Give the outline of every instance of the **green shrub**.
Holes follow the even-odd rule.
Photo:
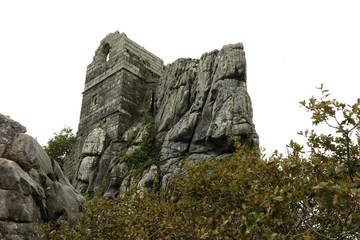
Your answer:
[[[59,133],[54,133],[54,138],[50,139],[47,144],[47,146],[43,146],[44,150],[48,154],[50,158],[58,162],[61,167],[63,166],[65,157],[69,154],[72,147],[75,143],[76,139],[75,135],[72,133],[72,129],[68,127],[64,127]]]
[[[148,134],[145,134],[138,145],[139,147],[134,153],[125,155],[119,161],[127,163],[130,168],[135,170],[132,175],[136,175],[142,172],[147,168],[153,164],[158,164],[160,156],[160,148],[158,145],[156,138],[157,131],[155,127],[154,119],[151,117],[146,117],[145,121],[144,119],[146,129],[148,132]],[[138,132],[131,138],[130,137],[130,141],[132,145]]]
[[[313,98],[301,104],[313,113],[314,124],[330,120],[334,117],[342,116],[342,120],[335,118],[336,126],[338,131],[336,137],[328,135],[317,135],[314,131],[302,133],[308,138],[309,153],[304,154],[304,147],[292,141],[289,146],[289,154],[284,156],[276,152],[268,158],[259,156],[257,149],[250,149],[235,140],[235,152],[232,158],[208,161],[196,166],[187,161],[184,166],[187,174],[181,177],[175,177],[173,190],[164,195],[152,191],[143,198],[132,195],[112,200],[101,197],[84,205],[84,212],[79,225],[72,228],[62,225],[57,231],[47,227],[47,233],[50,239],[359,239],[360,219],[359,137],[360,101],[353,105],[343,105],[334,100],[326,100],[327,92],[321,88],[323,95],[319,100]],[[179,198],[177,202],[171,201],[172,197]]]

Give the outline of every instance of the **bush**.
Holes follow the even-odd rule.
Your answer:
[[[48,154],[50,158],[58,162],[61,167],[63,166],[65,157],[70,153],[70,151],[76,140],[76,138],[72,131],[72,129],[68,127],[64,127],[59,133],[54,133],[54,137],[48,141],[47,146],[43,146],[44,150]]]
[[[133,195],[113,200],[100,197],[84,205],[84,213],[79,224],[72,229],[64,225],[57,231],[46,231],[50,239],[358,239],[360,226],[359,151],[359,135],[358,131],[360,112],[359,107],[360,101],[353,105],[345,105],[334,100],[327,100],[328,92],[321,88],[322,95],[320,99],[312,98],[301,103],[308,110],[312,112],[314,124],[326,122],[337,130],[336,136],[329,135],[317,135],[313,130],[300,133],[308,138],[309,151],[305,154],[304,147],[292,141],[289,145],[289,153],[286,157],[276,152],[268,158],[259,155],[257,149],[250,149],[235,140],[235,152],[232,158],[208,161],[195,166],[188,160],[184,166],[187,175],[175,178],[173,190],[164,195],[153,192],[149,193],[143,198]],[[172,197],[180,199],[177,203],[171,201]],[[336,124],[329,123],[332,118]]]
[[[154,119],[155,118],[148,116],[141,121],[144,121],[145,129],[148,132],[142,138],[140,142],[136,145],[139,147],[134,153],[122,156],[120,161],[127,163],[130,168],[136,170],[132,173],[135,176],[141,173],[153,164],[158,165],[160,160],[160,147],[156,139],[157,129],[156,131]],[[127,143],[128,148],[129,147],[135,144],[134,141],[139,131],[136,131],[130,138]]]

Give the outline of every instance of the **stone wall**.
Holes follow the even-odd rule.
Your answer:
[[[80,121],[78,129],[76,146],[73,152],[71,160],[66,161],[64,168],[69,177],[72,178],[75,174],[80,162],[83,157],[81,151],[86,136],[97,127],[101,127],[112,141],[118,141],[127,128],[128,128],[143,115],[150,110],[155,84],[162,73],[164,68],[162,60],[146,50],[142,47],[129,39],[124,33],[115,32],[107,35],[100,43],[92,62],[88,65],[87,70],[80,117]]]
[[[101,42],[95,53],[92,63],[88,65],[82,104],[78,134],[88,133],[97,126],[101,122],[102,127],[106,128],[110,137],[115,141],[124,132],[124,128],[119,128],[119,122],[134,121],[145,108],[151,100],[151,92],[154,88],[154,84],[163,72],[163,61],[126,37],[124,33],[115,32],[106,36]],[[110,122],[106,120],[110,115]]]

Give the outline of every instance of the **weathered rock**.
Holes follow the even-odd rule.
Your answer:
[[[125,193],[130,191],[130,185],[132,177],[131,174],[128,174],[123,180],[119,189],[119,192],[122,197]]]
[[[102,154],[105,149],[106,145],[107,137],[106,132],[102,129],[98,127],[93,130],[87,137],[84,143],[82,151],[82,154],[86,156],[97,156]]]
[[[161,150],[161,158],[166,160],[184,155],[185,153],[189,152],[190,143],[193,136],[196,125],[199,115],[196,111],[195,113],[187,114],[182,117],[176,124],[174,124],[172,128],[166,132],[165,138]]]
[[[102,155],[98,165],[98,169],[95,181],[94,182],[93,190],[94,194],[96,194],[102,190],[105,190],[107,186],[102,183],[104,182],[109,183],[111,177],[110,172],[111,174],[111,169],[115,166],[110,163],[114,162],[113,163],[119,160],[119,152],[124,146],[120,144],[115,144],[113,143],[106,149],[103,155]],[[103,189],[100,188],[105,188]]]
[[[76,175],[76,179],[73,181],[76,189],[82,193],[89,193],[89,196],[92,197],[98,193],[107,189],[111,178],[111,171],[118,162],[120,158],[121,152],[125,147],[125,143],[111,142],[107,147],[101,156],[87,156],[82,160]]]
[[[149,169],[148,169],[143,172],[141,180],[138,182],[137,186],[138,192],[140,195],[140,197],[143,197],[145,193],[149,191],[154,188],[154,184],[157,179],[159,179],[158,167],[155,165],[151,165]]]
[[[44,197],[44,191],[41,186],[35,180],[31,178],[29,174],[24,171],[18,164],[13,161],[4,158],[0,158],[0,189],[17,191],[22,193],[26,195],[33,195],[40,196]]]
[[[163,161],[161,165],[160,166],[161,173],[165,174],[166,175],[168,173],[174,173],[176,174],[181,172],[183,167],[183,161],[185,158],[185,156],[181,157],[175,158],[173,158],[166,160],[168,161]]]
[[[53,165],[54,174],[55,178],[59,181],[58,182],[64,185],[68,185],[71,186],[71,184],[67,177],[64,174],[60,166],[57,161],[52,161]]]
[[[17,133],[24,133],[26,132],[26,128],[17,122],[2,114],[0,114],[0,156],[2,156],[5,152],[7,147],[12,143],[13,139]]]
[[[164,67],[162,61],[130,40],[123,34],[116,32],[104,38],[95,54],[93,61],[88,67],[76,145],[71,158],[64,165],[67,174],[72,177],[77,189],[89,193],[97,193],[102,186],[106,196],[111,197],[137,189],[140,194],[147,191],[156,179],[160,181],[164,189],[174,174],[184,173],[183,161],[188,155],[196,165],[215,157],[230,156],[234,152],[233,141],[228,140],[232,137],[240,137],[242,142],[252,147],[259,146],[258,137],[252,120],[253,116],[251,101],[246,85],[246,63],[245,54],[242,43],[226,45],[222,49],[203,54],[200,59],[190,59],[182,58]],[[154,146],[150,150],[146,141],[154,138],[144,119],[145,114],[155,117],[156,138],[161,147]],[[159,151],[160,160],[155,153],[150,159],[145,155],[152,151]],[[92,161],[84,156],[98,156],[100,161]],[[105,60],[104,54],[109,54],[109,61]],[[109,142],[102,140],[108,135]],[[143,172],[138,172],[148,166]]]
[[[24,133],[18,133],[14,139],[12,145],[8,150],[8,152],[12,153],[20,157],[29,163],[38,165],[45,175],[54,174],[51,161],[49,157],[36,140],[30,136]]]
[[[172,173],[168,173],[164,175],[162,179],[161,186],[161,191],[165,193],[167,193],[171,190],[171,186],[173,182],[173,175]]]
[[[6,221],[0,220],[0,239],[9,240],[38,240],[43,239],[42,234],[40,227],[38,223],[29,223],[15,222],[4,220]]]
[[[143,126],[144,125],[143,122],[140,122],[134,126],[131,127],[127,130],[125,132],[122,137],[122,140],[126,142],[130,141],[132,137],[134,137],[135,133],[137,135],[140,130]]]
[[[39,223],[41,218],[41,211],[39,210],[45,208],[43,200],[45,200],[45,193],[41,186],[34,181],[18,164],[10,160],[0,158],[0,219],[16,222],[30,223],[35,222]],[[40,203],[39,206],[36,202]]]
[[[159,80],[154,97],[155,117],[156,126],[159,132],[167,131],[171,129],[189,109],[194,98],[191,89],[195,82],[198,69],[198,60],[186,59],[178,59],[173,63],[166,66],[163,74]]]
[[[26,130],[22,125],[0,114],[0,139],[2,139],[3,147],[0,156],[0,239],[42,239],[39,225],[44,221],[54,221],[65,220],[73,225],[78,219],[78,211],[84,199],[72,186],[68,180],[64,175],[59,165],[50,159],[35,139],[24,133]]]
[[[144,126],[144,127],[140,129],[140,130],[136,136],[134,140],[135,145],[136,144],[140,144],[143,140],[145,138],[148,136],[149,136],[149,132],[148,131],[147,126]]]
[[[96,167],[98,163],[99,157],[93,156],[87,156],[89,157],[85,157],[82,161],[78,172],[78,179],[85,182],[89,182],[90,176],[93,171]]]
[[[227,140],[232,136],[240,136],[244,142],[252,146],[258,146],[258,139],[252,119],[252,110],[251,101],[246,88],[246,62],[242,44],[225,45],[221,50],[217,50],[203,55],[200,60],[180,59],[166,67],[164,73],[159,80],[155,96],[155,123],[159,132],[158,139],[162,142],[161,157],[162,161],[181,156],[187,152],[192,153],[209,153],[216,155],[233,151],[233,143]]]
[[[139,150],[140,147],[136,145],[132,145],[134,146],[129,147],[126,152],[126,155],[130,155],[134,154],[137,150]]]
[[[109,186],[104,195],[105,196],[113,198],[119,193],[120,189],[120,187],[124,179],[127,175],[129,171],[126,163],[119,163],[113,167],[110,174],[110,181]]]
[[[126,194],[135,190],[138,184],[141,179],[141,175],[143,174],[136,175],[138,176],[133,176],[134,170],[130,170],[132,171],[129,171],[127,176],[124,179],[121,184],[119,191],[120,196],[124,196]]]
[[[45,185],[47,189],[46,193],[47,199],[48,218],[50,219],[63,220],[67,221],[71,225],[75,224],[78,220],[78,215],[80,208],[82,202],[84,202],[84,197],[74,190],[73,186],[64,185],[58,182],[54,182],[47,178]]]

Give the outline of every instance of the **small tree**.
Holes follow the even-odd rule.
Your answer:
[[[341,103],[335,99],[327,99],[330,95],[329,90],[324,89],[322,84],[319,89],[323,95],[318,99],[312,97],[308,102],[303,101],[299,103],[306,108],[312,115],[313,125],[317,126],[322,123],[335,130],[336,135],[328,134],[316,134],[313,130],[311,131],[300,132],[300,134],[305,136],[308,140],[307,144],[310,148],[312,158],[319,158],[324,161],[330,161],[338,163],[341,167],[345,169],[350,180],[353,184],[355,182],[355,178],[359,178],[360,162],[360,151],[359,147],[360,141],[359,129],[360,125],[360,99],[358,99],[356,103],[352,105]]]
[[[330,93],[322,86],[318,89],[322,92],[320,98],[311,98],[300,103],[308,112],[312,113],[312,120],[314,127],[323,124],[334,131],[327,134],[319,134],[312,130],[298,133],[307,138],[307,145],[310,151],[305,155],[304,147],[294,142],[289,143],[293,152],[287,157],[284,172],[288,172],[293,176],[298,176],[293,186],[297,193],[291,197],[291,204],[292,212],[297,220],[296,228],[294,228],[294,233],[307,233],[319,239],[358,239],[360,235],[360,207],[359,203],[360,197],[360,137],[359,133],[360,119],[360,99],[352,105],[342,103],[335,99],[329,99]]]
[[[76,138],[72,131],[73,130],[69,127],[65,127],[58,133],[54,133],[55,136],[52,139],[48,140],[48,142],[47,146],[43,146],[44,150],[46,151],[50,158],[58,162],[61,167],[63,166],[66,155],[70,153],[71,148],[75,142]]]

